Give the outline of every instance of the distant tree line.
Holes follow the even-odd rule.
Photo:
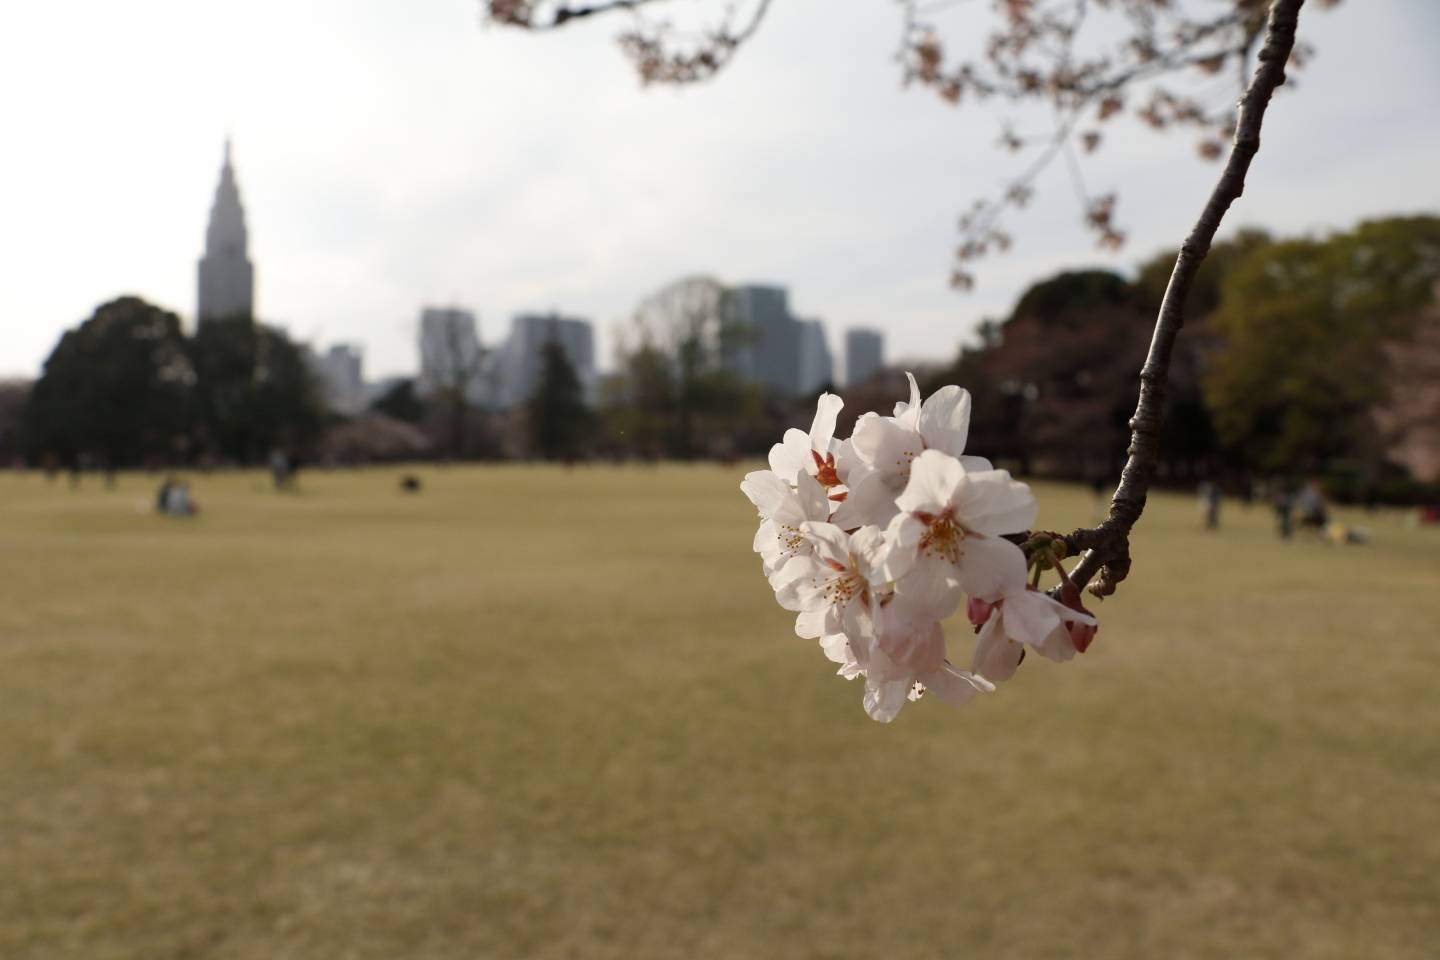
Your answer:
[[[131,296],[111,301],[61,338],[32,387],[0,383],[0,455],[40,463],[124,466],[205,462],[254,463],[274,448],[327,460],[544,458],[554,460],[732,458],[763,455],[783,427],[809,423],[814,397],[789,398],[738,378],[725,359],[754,333],[734,319],[725,286],[710,278],[689,276],[644,299],[618,335],[617,364],[590,398],[560,344],[545,345],[537,384],[528,401],[503,412],[472,406],[463,380],[424,395],[413,380],[398,381],[363,414],[347,421],[327,412],[299,349],[282,332],[244,317],[206,322],[187,338],[176,315]],[[1190,294],[1189,327],[1173,358],[1159,468],[1162,480],[1326,477],[1337,493],[1403,499],[1415,480],[1436,483],[1440,461],[1440,216],[1374,220],[1329,237],[1288,239],[1248,230],[1213,249]],[[1129,277],[1103,270],[1067,271],[1031,286],[1006,318],[981,323],[977,339],[946,366],[918,371],[927,388],[958,382],[975,395],[970,446],[1025,474],[1110,482],[1124,462],[1140,364],[1174,255],[1162,252]],[[840,436],[857,409],[883,409],[905,393],[899,368],[846,388]]]
[[[1324,238],[1284,239],[1249,230],[1212,250],[1191,292],[1189,327],[1172,361],[1160,470],[1170,477],[1325,476],[1339,492],[1360,496],[1404,488],[1412,478],[1434,482],[1440,465],[1440,312],[1440,217],[1378,219]],[[1107,271],[1067,272],[1031,287],[1004,321],[982,324],[979,342],[929,379],[966,385],[975,396],[972,444],[1031,473],[1113,480],[1124,460],[1138,368],[1174,256],[1170,251],[1144,264],[1133,281]]]

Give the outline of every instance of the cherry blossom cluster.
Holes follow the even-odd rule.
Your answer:
[[[1038,508],[1029,488],[983,458],[964,454],[972,400],[965,389],[946,385],[922,402],[916,380],[909,374],[910,399],[896,404],[892,417],[866,412],[844,442],[834,437],[841,397],[822,394],[809,433],[790,428],[769,453],[769,469],[747,473],[740,487],[761,515],[753,545],[780,606],[796,613],[795,633],[818,642],[843,678],[864,680],[863,708],[875,721],[891,722],[905,704],[928,693],[959,706],[1013,676],[1028,647],[1051,660],[1067,661],[1086,649],[1095,635],[1097,621],[1082,605],[1047,537],[1029,537]],[[977,639],[966,669],[948,659],[942,623],[964,605]],[[1062,578],[1058,600],[1036,588],[1040,570],[1053,567]]]

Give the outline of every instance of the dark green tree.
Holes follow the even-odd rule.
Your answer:
[[[670,450],[675,406],[675,384],[668,358],[653,346],[643,344],[637,348],[621,352],[619,370],[601,382],[600,406],[606,445],[610,453],[621,455],[637,455],[646,459],[659,459]]]
[[[326,417],[319,389],[299,349],[283,332],[243,317],[205,320],[189,345],[196,378],[196,417],[199,448],[210,454],[242,463],[259,462],[277,447],[295,452],[309,447],[319,438]]]
[[[1386,346],[1412,338],[1416,314],[1433,299],[1434,286],[1440,279],[1440,217],[1412,217],[1365,222],[1353,231],[1318,240],[1305,239],[1261,245],[1233,266],[1220,282],[1220,303],[1209,324],[1220,341],[1204,383],[1221,441],[1258,467],[1275,472],[1317,471],[1340,458],[1376,459],[1381,451],[1367,449],[1368,411],[1388,397],[1391,365]]]
[[[387,415],[396,419],[412,423],[419,423],[425,416],[425,404],[416,394],[414,380],[407,378],[397,382],[373,402],[370,409]]]
[[[533,449],[539,456],[553,460],[571,460],[580,457],[589,446],[594,423],[593,415],[585,402],[583,387],[563,348],[557,341],[551,340],[543,346],[539,381],[529,403],[530,423]]]
[[[21,431],[25,409],[33,384],[27,381],[18,379],[2,379],[0,383],[0,464],[7,464],[24,454]]]
[[[150,460],[167,460],[184,456],[195,377],[177,315],[129,295],[101,305],[88,320],[63,335],[48,359],[26,403],[22,430],[26,452],[33,457],[53,456],[71,466],[88,456],[111,467],[134,465]]]

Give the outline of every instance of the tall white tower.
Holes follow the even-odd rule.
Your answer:
[[[231,160],[230,142],[227,137],[221,175],[212,206],[206,234],[205,251],[198,264],[197,320],[201,323],[213,319],[241,316],[253,317],[254,268],[247,254],[247,234],[243,210]]]

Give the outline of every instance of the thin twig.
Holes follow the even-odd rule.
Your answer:
[[[1259,148],[1262,119],[1273,93],[1285,80],[1285,67],[1294,44],[1299,11],[1305,0],[1273,0],[1256,71],[1241,102],[1232,152],[1197,222],[1181,248],[1160,306],[1149,351],[1141,371],[1137,409],[1129,424],[1132,430],[1128,456],[1106,518],[1093,530],[1078,530],[1064,538],[1069,552],[1086,551],[1071,576],[1083,588],[1098,572],[1099,578],[1090,591],[1097,596],[1109,596],[1130,571],[1129,534],[1142,513],[1159,454],[1159,442],[1171,354],[1176,337],[1183,325],[1185,302],[1199,268],[1230,205],[1242,195],[1249,166]]]

